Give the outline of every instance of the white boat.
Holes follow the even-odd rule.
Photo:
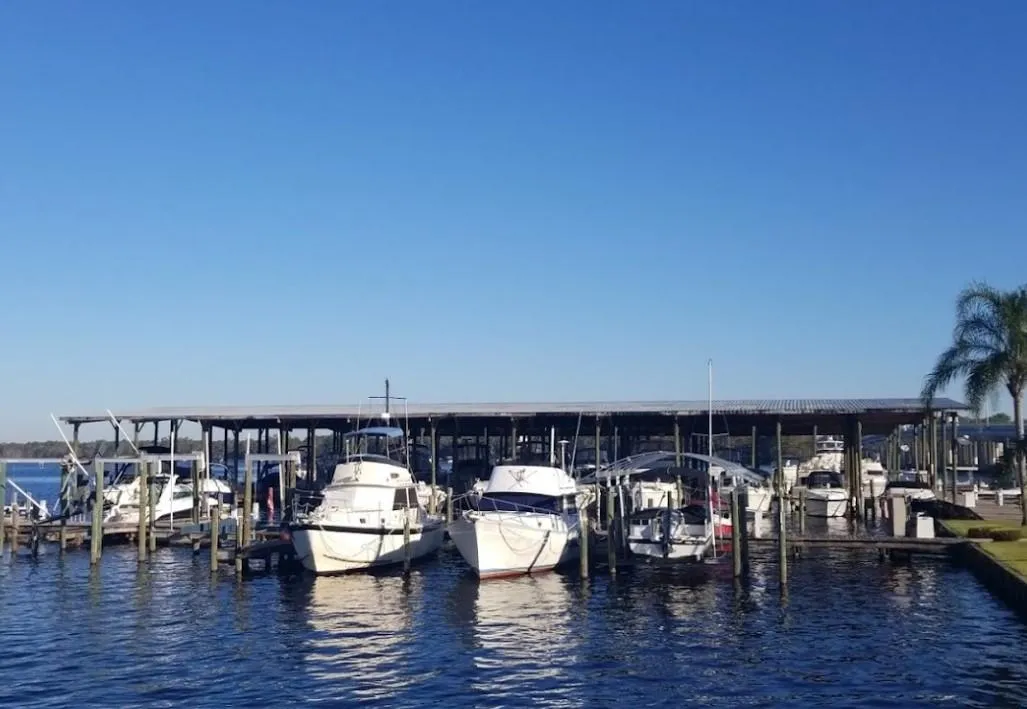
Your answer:
[[[694,504],[678,509],[654,508],[634,513],[628,518],[628,548],[634,554],[652,558],[702,560],[713,545],[713,527],[710,523],[707,507],[701,504]]]
[[[161,473],[153,476],[153,485],[151,489],[156,496],[154,507],[154,516],[156,520],[168,519],[173,517],[183,520],[191,516],[194,502],[193,488],[188,478],[176,478],[172,487],[170,475]],[[114,523],[137,523],[139,519],[140,487],[138,475],[128,481],[117,484],[104,492],[105,506],[107,510],[104,521]],[[200,478],[200,494],[201,516],[209,516],[211,506],[218,505],[219,495],[223,500],[232,494],[231,487],[223,481],[212,478]]]
[[[578,558],[580,551],[580,527],[577,506],[578,492],[576,482],[562,469],[546,465],[507,463],[494,466],[479,495],[469,495],[465,501],[470,508],[462,512],[448,527],[449,534],[462,557],[480,578],[507,576],[546,571]]]
[[[866,458],[862,460],[862,479],[864,498],[877,498],[883,495],[888,481],[887,476],[887,472],[879,461],[874,459]]]
[[[842,477],[838,472],[827,470],[820,470],[809,473],[806,479],[806,498],[807,514],[812,517],[836,518],[845,516],[848,506],[848,495]]]
[[[387,427],[372,427],[348,433],[344,438],[345,458],[335,467],[332,479],[313,509],[298,509],[287,526],[297,555],[304,567],[319,574],[338,573],[413,561],[436,552],[443,544],[444,522],[442,517],[428,513],[420,502],[417,485],[406,463],[405,433],[402,429]]]
[[[907,497],[916,500],[932,500],[936,499],[936,494],[931,488],[929,482],[913,479],[891,481],[887,483],[884,492],[884,497]]]

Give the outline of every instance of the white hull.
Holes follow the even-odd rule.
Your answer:
[[[578,558],[580,551],[576,517],[568,518],[562,515],[520,511],[466,512],[449,525],[449,533],[460,554],[480,578],[507,576],[546,571]]]
[[[329,525],[307,524],[290,530],[293,544],[298,557],[305,568],[319,574],[340,573],[403,563],[406,557],[403,529],[383,529],[379,527],[333,527]],[[431,519],[422,530],[412,531],[410,535],[410,557],[411,561],[433,554],[442,546],[444,529],[441,520]]]
[[[667,549],[665,555],[662,543],[649,541],[629,540],[628,545],[630,551],[634,554],[651,558],[676,560],[687,559],[701,561],[712,544],[712,539],[695,538],[690,540],[676,541]]]
[[[835,518],[845,516],[848,505],[847,494],[841,490],[813,490],[807,491],[806,507],[808,516],[814,517]]]
[[[660,559],[692,559],[701,561],[713,543],[713,528],[708,524],[689,524],[674,520],[670,524],[669,544],[664,545],[665,511],[662,515],[641,521],[635,520],[629,521],[628,532],[628,547],[633,554]]]

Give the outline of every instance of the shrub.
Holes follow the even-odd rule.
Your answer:
[[[1016,541],[1022,538],[1022,530],[1018,529],[998,529],[990,531],[990,538],[994,541],[998,542],[1002,541],[1007,542],[1012,541]]]

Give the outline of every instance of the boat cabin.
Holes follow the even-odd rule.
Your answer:
[[[806,489],[831,489],[836,488],[841,489],[845,487],[843,479],[840,473],[832,471],[819,470],[810,472],[806,479]]]

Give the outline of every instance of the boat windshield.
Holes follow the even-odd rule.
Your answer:
[[[351,432],[345,435],[343,441],[345,456],[345,460],[370,457],[387,459],[391,462],[406,466],[407,458],[403,433],[402,429],[380,428],[370,428]]]
[[[843,488],[844,486],[841,476],[837,473],[829,471],[815,471],[808,474],[806,488]]]
[[[482,496],[472,503],[473,508],[480,511],[522,511],[526,512],[535,511],[554,513],[559,512],[559,498],[551,496],[531,493],[511,492],[489,493]]]

